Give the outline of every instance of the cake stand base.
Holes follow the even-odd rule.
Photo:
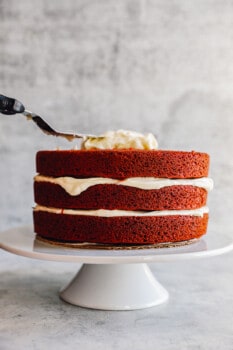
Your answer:
[[[161,304],[168,300],[168,293],[160,283],[156,280],[147,264],[84,264],[72,280],[60,293],[60,297],[65,301],[74,305],[95,309],[108,310],[130,310],[147,308]]]
[[[135,249],[118,250],[114,249],[107,250],[101,249],[75,249],[52,244],[46,244],[37,240],[32,228],[29,226],[10,229],[4,232],[0,233],[0,248],[15,254],[35,259],[63,262],[84,263],[81,269],[68,286],[60,292],[60,298],[72,304],[89,308],[108,310],[130,310],[146,308],[162,304],[168,299],[168,293],[156,280],[146,263],[167,262],[182,261],[192,259],[197,259],[220,255],[232,251],[233,247],[232,235],[228,236],[223,234],[209,234],[205,237],[189,245],[165,248]]]

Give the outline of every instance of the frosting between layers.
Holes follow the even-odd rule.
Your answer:
[[[171,179],[165,178],[143,177],[139,177],[129,178],[122,180],[107,178],[98,177],[94,178],[89,178],[79,179],[71,177],[59,177],[57,178],[40,175],[34,176],[34,181],[39,182],[47,182],[61,186],[68,194],[72,196],[76,196],[87,190],[89,187],[102,184],[111,184],[127,186],[138,188],[146,190],[157,190],[166,187],[181,185],[199,187],[203,188],[208,191],[212,190],[213,186],[213,179],[205,177],[194,179]]]
[[[131,216],[138,216],[142,217],[155,216],[172,216],[179,215],[204,217],[202,216],[210,211],[207,206],[202,207],[198,209],[190,210],[174,210],[152,211],[137,211],[115,210],[107,210],[103,209],[95,210],[84,210],[62,209],[54,208],[37,205],[34,209],[35,212],[41,211],[46,212],[57,214],[76,215],[80,215],[102,217],[108,217]]]

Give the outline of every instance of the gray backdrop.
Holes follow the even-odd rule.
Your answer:
[[[0,0],[0,93],[16,97],[30,109],[42,115],[57,129],[96,133],[119,128],[153,132],[158,138],[160,148],[205,151],[211,155],[211,175],[215,181],[215,188],[208,199],[211,212],[210,231],[230,231],[232,224],[231,213],[233,192],[231,183],[233,166],[232,156],[233,102],[233,2],[217,0],[176,1],[152,0],[74,0],[58,1]],[[57,145],[71,147],[60,140],[44,135],[32,123],[19,116],[0,116],[0,192],[0,229],[32,222],[31,210],[33,203],[32,179],[35,173],[34,155],[38,149],[54,149]]]

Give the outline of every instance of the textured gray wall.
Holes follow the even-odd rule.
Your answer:
[[[215,190],[211,193],[209,202],[212,214],[211,230],[230,230],[232,225],[231,215],[222,215],[227,211],[231,212],[233,192],[231,180],[233,172],[232,150],[233,112],[233,2],[220,0],[177,0],[173,1],[159,0],[56,0],[45,1],[17,0],[0,0],[0,93],[16,97],[24,102],[28,108],[43,115],[52,125],[59,129],[98,133],[111,129],[125,128],[144,132],[149,130],[158,136],[160,148],[207,151],[212,157],[211,174],[215,181]],[[45,136],[31,123],[18,116],[0,116],[0,184],[1,188],[0,205],[0,229],[24,223],[31,222],[31,208],[33,204],[32,180],[35,170],[34,162],[35,152],[40,149],[53,148],[63,143],[59,140]]]

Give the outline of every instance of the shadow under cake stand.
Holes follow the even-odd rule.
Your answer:
[[[54,245],[43,242],[36,239],[31,226],[10,229],[0,234],[0,247],[9,252],[26,257],[50,261],[83,263],[82,267],[68,285],[60,291],[60,298],[71,304],[89,308],[107,310],[129,310],[146,308],[158,305],[167,301],[169,297],[167,290],[156,280],[147,263],[181,261],[188,259],[196,259],[223,254],[233,250],[233,242],[231,238],[224,236],[207,234],[205,237],[187,245],[166,248],[132,249],[95,249],[94,247],[90,249],[65,247],[60,245]]]

